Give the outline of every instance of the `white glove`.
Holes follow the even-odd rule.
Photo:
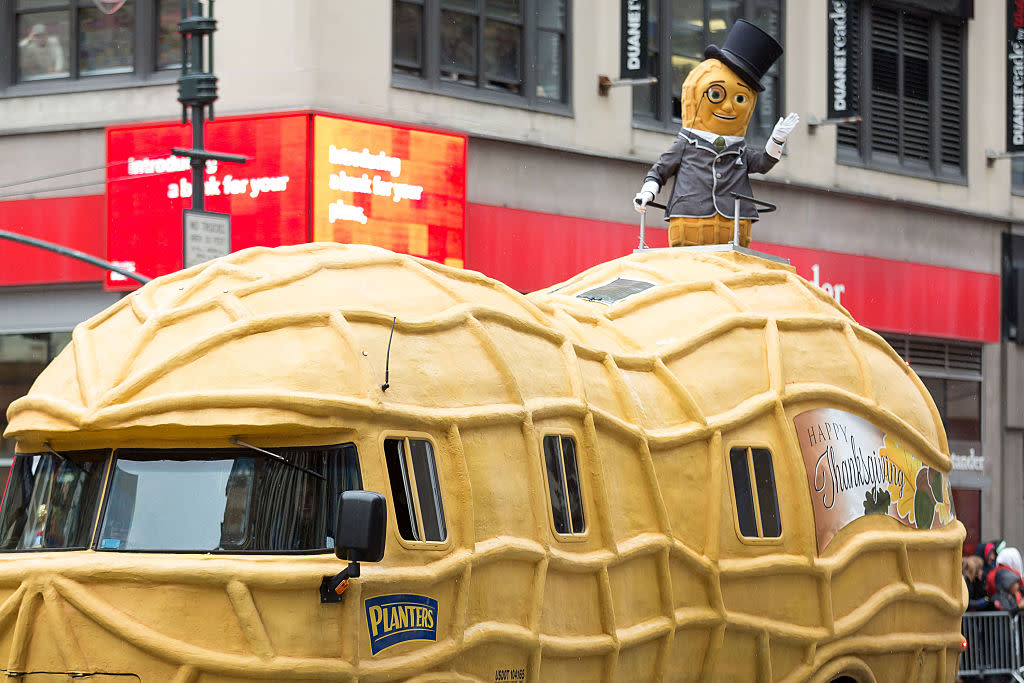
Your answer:
[[[637,212],[641,213],[645,213],[647,203],[653,200],[660,188],[657,182],[652,180],[648,180],[644,184],[641,189],[636,195],[634,199],[634,207]]]
[[[783,146],[791,133],[799,122],[799,115],[795,113],[790,113],[784,118],[779,118],[765,147],[765,151],[770,155],[777,159],[781,159]]]

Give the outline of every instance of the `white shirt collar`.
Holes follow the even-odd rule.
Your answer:
[[[727,146],[744,140],[743,136],[730,136],[732,135],[720,136],[718,134],[702,130],[696,129],[683,128],[682,130],[692,133],[708,141],[713,143],[718,137],[722,137],[725,141]]]

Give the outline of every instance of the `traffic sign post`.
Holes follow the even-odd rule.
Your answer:
[[[231,242],[230,215],[186,208],[183,212],[183,268],[188,268],[231,253]]]
[[[182,123],[186,122],[190,107],[193,139],[192,149],[173,148],[174,155],[189,157],[192,170],[192,208],[183,211],[183,267],[187,268],[231,253],[230,215],[205,211],[203,172],[207,160],[243,163],[248,159],[244,156],[205,151],[204,130],[207,107],[212,121],[214,102],[217,98],[217,80],[213,72],[213,33],[216,29],[216,22],[213,17],[213,0],[208,0],[205,10],[200,0],[181,0],[181,20],[178,27],[182,38],[182,73],[178,80],[179,100],[182,105]]]

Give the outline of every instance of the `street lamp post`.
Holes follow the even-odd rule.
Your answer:
[[[205,212],[204,169],[207,160],[242,163],[248,159],[244,156],[206,151],[204,145],[204,129],[208,107],[210,121],[214,120],[214,103],[217,98],[217,78],[213,72],[213,33],[216,29],[216,21],[213,17],[213,0],[181,0],[181,19],[179,25],[182,47],[182,72],[178,80],[179,92],[178,100],[182,105],[182,124],[187,123],[191,112],[192,134],[192,149],[172,148],[174,155],[189,157],[192,174],[192,210],[183,212],[183,267],[189,267],[215,256],[230,253],[230,215]]]
[[[192,209],[204,210],[203,172],[205,160],[201,154],[204,150],[205,109],[209,107],[211,121],[214,117],[213,105],[217,97],[217,79],[213,72],[213,33],[216,29],[216,21],[213,17],[213,0],[209,0],[209,15],[205,14],[200,0],[181,0],[181,20],[179,24],[182,49],[182,73],[178,80],[179,92],[178,100],[182,105],[182,124],[187,123],[190,107],[192,123],[192,150],[184,153],[191,158],[192,180]]]

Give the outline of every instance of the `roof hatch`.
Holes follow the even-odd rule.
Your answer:
[[[579,298],[586,300],[610,305],[618,302],[628,297],[639,293],[653,287],[654,283],[638,280],[623,278],[616,279],[592,289],[587,290],[576,295]]]

